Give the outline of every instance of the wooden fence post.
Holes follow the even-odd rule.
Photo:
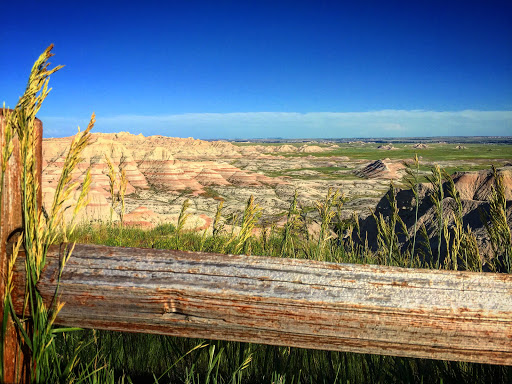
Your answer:
[[[2,321],[5,306],[4,299],[8,266],[8,257],[6,251],[7,240],[18,230],[22,228],[21,189],[21,162],[19,150],[19,142],[15,134],[13,139],[14,149],[12,155],[7,165],[1,199],[2,207],[0,221],[0,296],[0,326]],[[6,337],[2,340],[4,351],[3,361],[4,367],[4,383],[29,383],[30,372],[28,371],[30,356],[28,348],[22,344],[20,336],[17,332],[10,317],[8,319]],[[34,126],[37,136],[35,152],[37,164],[37,179],[41,187],[42,163],[42,122],[36,118]],[[0,109],[0,149],[6,144],[4,134],[6,122],[2,109]],[[42,195],[40,187],[38,203],[41,204]]]

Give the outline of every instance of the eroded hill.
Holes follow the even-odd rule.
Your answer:
[[[157,136],[146,137],[122,132],[113,134],[92,134],[92,143],[84,152],[83,159],[74,175],[75,180],[81,182],[87,169],[91,167],[92,183],[89,195],[90,203],[80,219],[88,221],[108,221],[110,217],[110,198],[107,158],[111,159],[117,174],[124,170],[127,176],[126,222],[147,227],[166,222],[175,223],[182,203],[186,198],[190,200],[188,227],[205,228],[212,220],[219,200],[225,200],[224,216],[240,215],[248,198],[253,194],[257,204],[263,208],[262,221],[282,224],[295,190],[299,191],[299,206],[306,207],[323,198],[328,188],[340,189],[345,197],[342,215],[349,218],[354,212],[366,217],[388,189],[390,181],[399,184],[405,174],[403,160],[411,161],[411,154],[416,153],[426,158],[419,172],[423,176],[434,161],[453,170],[460,162],[449,157],[455,152],[460,156],[466,156],[464,167],[489,167],[488,159],[467,160],[473,150],[457,151],[452,143],[448,149],[444,143],[416,146],[395,144],[393,151],[381,151],[378,144],[355,142],[337,144],[320,142],[265,144],[241,143],[235,144],[224,141],[208,141]],[[50,205],[71,138],[43,140],[43,182],[44,206]],[[501,158],[507,151],[500,148],[496,153],[502,163],[510,160]],[[431,156],[439,152],[439,161]],[[119,207],[113,219],[118,220]],[[470,192],[460,190],[465,197]],[[476,176],[461,175],[462,179]],[[484,189],[475,192],[478,196]],[[497,147],[489,147],[490,152]]]

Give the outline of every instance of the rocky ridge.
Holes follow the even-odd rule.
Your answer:
[[[405,167],[402,162],[398,161],[392,161],[388,158],[374,161],[367,164],[363,167],[353,172],[358,176],[368,178],[391,179],[397,179],[401,178],[404,174],[403,169],[404,171]]]
[[[491,170],[485,170],[474,172],[458,172],[451,176],[461,199],[463,224],[465,228],[469,225],[477,240],[479,249],[482,255],[488,255],[492,253],[489,237],[482,219],[482,215],[489,211],[489,199],[495,180]],[[421,183],[418,188],[419,204],[417,228],[425,225],[432,251],[436,254],[438,245],[437,224],[435,209],[431,199],[432,187],[429,183]],[[397,189],[396,194],[396,199],[399,210],[399,215],[407,228],[409,238],[413,237],[415,218],[415,200],[413,192],[409,189]],[[512,226],[512,167],[503,167],[497,170],[502,176],[505,190],[507,222]],[[377,250],[377,229],[375,221],[372,215],[361,221],[361,239],[368,239],[368,244],[373,250]],[[452,228],[454,224],[453,214],[454,210],[454,199],[449,196],[447,184],[444,182],[444,198],[442,202],[444,217],[448,224],[448,228]],[[389,217],[391,213],[388,197],[384,196],[378,203],[374,211],[377,216],[381,214],[385,217]],[[408,246],[408,242],[404,234],[399,234],[399,240],[404,248]],[[421,244],[422,238],[418,231],[417,244]],[[441,255],[445,253],[444,248],[446,244],[442,243]]]
[[[146,137],[122,132],[109,134],[93,133],[92,144],[83,152],[83,160],[73,176],[75,181],[82,182],[87,168],[91,168],[92,182],[89,197],[90,203],[78,220],[109,222],[111,201],[106,154],[113,163],[116,173],[125,170],[127,178],[125,222],[129,224],[150,227],[166,222],[175,223],[182,203],[186,198],[191,200],[189,226],[203,227],[213,218],[219,200],[224,200],[224,216],[239,215],[250,195],[254,195],[258,204],[263,208],[264,219],[279,221],[288,208],[295,190],[299,190],[299,198],[302,204],[311,205],[317,200],[323,198],[328,188],[341,189],[348,199],[344,213],[348,217],[354,212],[367,211],[367,207],[374,206],[385,191],[389,182],[388,178],[372,174],[361,177],[353,174],[351,170],[366,166],[368,161],[339,156],[315,157],[315,152],[335,151],[338,145],[320,146],[313,143],[297,145],[236,145],[223,141],[212,142],[188,138],[184,139],[159,136]],[[49,209],[72,137],[43,140],[43,204]],[[333,169],[326,179],[326,173],[315,171],[316,167]],[[293,153],[306,155],[295,157],[285,157],[281,154]],[[112,219],[119,220],[118,207]],[[71,205],[78,196],[77,191],[70,201]]]
[[[73,176],[75,181],[83,182],[86,170],[90,167],[92,180],[89,196],[90,202],[84,215],[92,219],[105,221],[110,218],[110,199],[107,157],[111,160],[117,175],[124,169],[127,177],[126,196],[135,195],[145,191],[152,191],[160,193],[185,193],[195,196],[208,193],[207,187],[224,187],[229,186],[250,187],[274,186],[287,183],[283,179],[269,177],[257,172],[245,171],[231,165],[229,161],[238,158],[262,158],[266,157],[253,148],[238,147],[226,142],[209,142],[200,140],[172,138],[157,136],[146,137],[122,132],[115,134],[92,134],[92,144],[83,151],[82,160]],[[50,207],[60,174],[72,138],[43,139],[43,205]],[[155,213],[149,222],[155,222],[162,218]],[[140,216],[140,207],[131,213]],[[127,221],[133,221],[131,216],[127,216]],[[146,213],[150,209],[145,207]]]
[[[321,146],[314,142],[305,145],[236,145],[223,141],[214,142],[158,136],[147,137],[122,132],[115,134],[92,134],[93,143],[83,152],[83,159],[73,177],[81,183],[87,169],[91,168],[92,182],[89,197],[90,203],[80,220],[109,222],[111,202],[106,154],[112,161],[116,172],[125,171],[128,178],[125,223],[148,228],[166,222],[175,224],[183,201],[190,199],[188,228],[206,228],[214,217],[219,199],[224,201],[223,217],[240,215],[249,196],[254,195],[257,204],[264,209],[262,220],[281,224],[297,189],[300,206],[314,206],[314,202],[324,198],[328,188],[340,189],[347,199],[343,207],[342,215],[346,218],[357,212],[364,221],[371,209],[384,205],[382,198],[391,180],[398,186],[404,173],[403,161],[387,159],[372,160],[349,157],[339,149],[330,155],[315,156],[315,151],[334,151],[335,146]],[[49,210],[71,138],[43,140],[43,204]],[[454,175],[454,180],[464,201],[485,201],[493,182],[486,174],[462,172]],[[118,220],[119,207],[112,219]],[[444,167],[457,165],[445,162]],[[411,202],[404,198],[404,207]],[[406,196],[406,192],[400,192],[399,196]],[[507,199],[512,198],[508,189]],[[466,203],[470,206],[481,203]],[[72,200],[79,196],[76,192]],[[421,175],[429,174],[423,170]]]

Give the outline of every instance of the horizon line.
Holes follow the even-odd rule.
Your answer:
[[[507,136],[512,130],[512,110],[480,110],[468,109],[453,111],[383,109],[365,112],[263,112],[191,113],[156,115],[126,114],[97,117],[96,128],[107,133],[123,131],[142,133],[146,136],[159,134],[172,137],[223,138],[251,138],[279,137],[292,139],[310,137],[313,131],[316,137],[342,138],[395,137],[462,136],[487,136]],[[88,120],[59,116],[45,116],[41,113],[40,118],[48,128],[47,133],[54,136],[68,136],[75,134],[69,129],[78,124],[86,127]]]

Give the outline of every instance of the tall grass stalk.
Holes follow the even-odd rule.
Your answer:
[[[468,224],[466,231],[466,241],[463,250],[464,253],[462,257],[464,261],[464,267],[466,270],[473,271],[482,272],[483,263],[480,255],[477,241],[476,237]]]
[[[52,204],[46,225],[48,237],[44,243],[45,248],[44,252],[46,253],[48,247],[54,243],[60,232],[58,228],[66,228],[66,223],[64,213],[67,207],[64,207],[65,202],[69,199],[71,194],[80,184],[78,181],[73,181],[73,172],[78,164],[82,161],[81,154],[90,142],[90,134],[95,122],[95,115],[93,114],[86,130],[82,133],[78,128],[78,132],[73,139],[67,154],[62,171],[61,175],[58,181]],[[88,203],[87,197],[91,182],[90,170],[88,170],[81,186],[81,192],[73,210],[73,214],[70,221],[71,225],[68,232],[65,229],[64,233],[72,233],[76,225],[75,220],[80,210],[84,209]]]
[[[433,252],[430,242],[430,240],[425,224],[423,223],[420,227],[420,233],[423,239],[422,243],[423,247],[422,253],[423,257],[424,260],[428,259],[429,261],[429,265],[428,267],[432,268]]]
[[[120,214],[120,223],[122,227],[124,225],[125,205],[125,197],[127,185],[127,181],[126,170],[123,168],[121,171],[121,173],[119,181],[119,199],[121,207]]]
[[[185,199],[182,204],[176,227],[176,249],[180,249],[181,244],[180,239],[182,233],[187,220],[190,214],[186,212],[188,208],[190,205],[190,201],[189,199]]]
[[[26,286],[23,315],[19,318],[14,311],[9,289],[5,294],[12,318],[25,344],[31,353],[30,368],[30,378],[32,382],[55,381],[53,365],[55,364],[54,335],[60,331],[52,326],[63,305],[56,298],[58,294],[58,283],[53,301],[47,308],[36,287],[45,264],[48,248],[55,240],[61,229],[66,227],[64,216],[64,205],[79,183],[72,181],[72,174],[76,166],[81,161],[80,155],[89,142],[90,134],[95,119],[93,114],[87,130],[75,136],[65,160],[62,172],[58,182],[50,214],[46,221],[40,210],[41,203],[38,199],[40,187],[37,176],[38,162],[36,155],[38,140],[35,124],[36,115],[49,92],[48,84],[50,76],[62,67],[60,65],[50,70],[48,60],[52,55],[50,45],[36,61],[31,71],[26,90],[7,120],[8,128],[18,136],[21,161],[21,198],[23,227],[22,244],[25,252]],[[63,269],[72,252],[74,245],[69,245],[65,249],[59,272],[59,279]],[[81,208],[86,205],[86,192],[81,191],[78,204]],[[89,182],[86,175],[85,185],[86,189]],[[13,275],[9,275],[8,288]],[[73,225],[69,231],[64,231],[70,233],[74,229]],[[28,311],[31,317],[24,317]],[[7,152],[2,148],[3,157]]]
[[[419,184],[419,160],[417,154],[415,154],[414,160],[412,165],[407,162],[403,162],[406,166],[405,170],[408,176],[404,179],[406,184],[410,189],[413,193],[415,201],[415,218],[413,232],[413,240],[412,249],[410,254],[409,267],[412,267],[415,252],[416,242],[417,228],[419,205],[419,194],[418,190]]]
[[[218,236],[219,236],[222,231],[223,227],[222,220],[221,222],[222,215],[222,211],[224,203],[224,200],[222,200],[218,203],[216,212],[212,226],[212,235],[214,239]]]
[[[444,192],[443,185],[443,178],[440,166],[437,163],[431,170],[431,175],[427,176],[427,180],[432,184],[433,191],[431,195],[431,200],[434,204],[437,221],[438,241],[437,255],[436,259],[435,268],[439,269],[440,265],[441,251],[441,247],[443,232],[444,225],[443,208]]]
[[[447,242],[447,253],[446,258],[449,269],[458,270],[458,260],[464,250],[463,248],[467,245],[467,235],[464,229],[463,222],[462,202],[458,191],[451,176],[444,170],[442,172],[446,181],[448,196],[452,198],[452,216],[454,224],[452,229],[453,239],[450,247],[449,244],[449,240],[450,236],[448,232],[448,228],[445,224],[445,238]],[[466,253],[467,255],[467,248]]]
[[[331,188],[329,188],[326,195],[324,200],[315,202],[315,207],[319,216],[320,220],[320,229],[317,246],[318,252],[321,253],[325,247],[326,243],[331,237],[329,234],[330,225],[332,221],[336,214],[336,208],[341,202],[341,193],[339,189],[335,191]]]
[[[512,273],[512,239],[511,230],[507,220],[507,203],[505,195],[505,188],[503,180],[503,176],[493,165],[492,170],[494,181],[494,185],[491,190],[489,201],[489,214],[482,216],[483,221],[490,238],[491,245],[494,253],[494,257],[491,264],[495,270],[502,269],[508,273]]]
[[[242,219],[240,231],[235,242],[234,253],[237,254],[241,252],[245,254],[250,254],[251,250],[251,244],[252,232],[255,226],[261,215],[262,210],[258,205],[254,203],[254,196],[251,195],[247,202]]]
[[[107,175],[109,180],[109,191],[111,199],[110,212],[110,225],[113,221],[113,215],[118,203],[118,199],[116,195],[117,183],[117,179],[115,170],[112,162],[109,157],[105,153],[105,159],[107,163],[108,169]]]
[[[295,253],[295,249],[293,241],[293,232],[295,228],[299,225],[298,221],[299,213],[297,208],[298,200],[298,192],[299,191],[295,190],[294,197],[291,203],[288,211],[287,216],[286,222],[283,229],[283,235],[281,243],[281,249],[280,256],[283,257],[286,255],[292,255]]]
[[[383,263],[387,265],[393,265],[393,254],[397,254],[395,260],[400,261],[401,264],[404,264],[400,250],[397,232],[397,227],[401,227],[403,233],[407,235],[407,229],[399,214],[399,210],[396,199],[396,191],[392,182],[386,195],[386,196],[390,206],[390,214],[388,218],[385,218],[381,212],[378,216],[371,210],[371,214],[376,222],[377,228],[377,241],[379,245],[379,248],[384,257]]]
[[[66,242],[70,233],[74,232],[75,228],[78,223],[76,219],[79,215],[80,212],[86,208],[90,201],[88,197],[92,180],[91,177],[91,168],[89,167],[85,175],[84,180],[80,188],[80,193],[76,203],[73,209],[73,213],[70,221],[67,226],[68,230],[63,233]]]

